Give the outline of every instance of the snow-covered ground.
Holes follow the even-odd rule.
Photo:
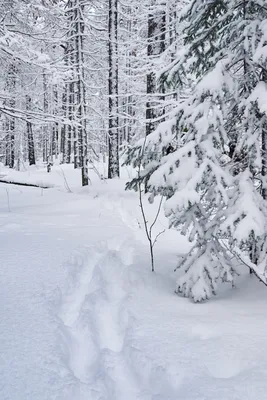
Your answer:
[[[123,190],[126,179],[103,182],[91,172],[93,184],[86,189],[79,189],[79,172],[65,167],[55,167],[50,175],[42,169],[27,171],[13,177],[25,182],[26,174],[32,183],[45,182],[54,188],[46,189],[0,184],[0,400],[256,400],[266,400],[267,382],[267,349],[266,344],[267,324],[266,311],[267,289],[253,278],[243,277],[236,289],[227,288],[226,292],[206,303],[197,305],[174,294],[176,275],[173,271],[176,263],[176,256],[188,247],[186,240],[174,231],[167,231],[159,238],[156,249],[156,273],[150,273],[149,251],[143,231],[137,195]],[[167,221],[162,214],[157,223],[155,234],[167,227]],[[148,216],[151,221],[156,211],[156,205],[147,207]],[[64,175],[72,192],[67,191]],[[6,169],[0,174],[11,174]]]

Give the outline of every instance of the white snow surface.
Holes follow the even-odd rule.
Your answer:
[[[78,172],[72,173],[68,167],[63,167],[73,193],[67,193],[63,178],[61,181],[52,174],[47,179],[56,188],[42,190],[37,188],[0,184],[0,400],[262,400],[266,400],[267,380],[267,349],[266,344],[267,324],[266,311],[267,289],[253,278],[243,277],[234,290],[228,287],[218,296],[204,304],[195,304],[174,294],[177,273],[173,272],[179,254],[189,248],[186,239],[171,229],[160,236],[156,245],[156,273],[150,273],[149,254],[136,193],[124,192],[125,179],[106,182],[94,177],[91,187],[79,190]],[[169,221],[161,214],[156,226],[155,234],[167,227]],[[149,220],[153,220],[158,202],[153,205],[146,205]],[[40,171],[31,173],[32,182],[38,182]]]

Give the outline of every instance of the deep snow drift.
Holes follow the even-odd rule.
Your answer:
[[[189,244],[176,231],[167,231],[159,238],[156,249],[156,273],[150,273],[149,255],[136,194],[123,191],[125,180],[106,182],[94,177],[92,186],[79,190],[79,172],[64,166],[64,173],[72,193],[67,192],[64,176],[56,167],[50,176],[41,170],[22,172],[20,178],[23,182],[29,174],[32,183],[45,180],[56,187],[45,190],[0,184],[0,294],[1,298],[0,339],[0,400],[230,400],[266,400],[267,378],[267,355],[266,340],[267,326],[266,311],[267,289],[253,278],[243,277],[234,290],[229,287],[219,296],[204,304],[194,304],[173,294],[177,275],[173,272],[177,254],[182,253]],[[157,223],[155,234],[167,227],[167,221],[162,214]],[[152,221],[157,206],[147,206],[148,216]]]

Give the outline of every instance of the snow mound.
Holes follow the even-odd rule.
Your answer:
[[[237,376],[243,372],[246,369],[240,360],[226,354],[222,354],[218,353],[220,354],[216,354],[216,357],[211,358],[205,361],[205,365],[209,376],[219,379],[229,379]]]

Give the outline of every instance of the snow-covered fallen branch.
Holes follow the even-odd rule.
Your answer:
[[[53,187],[53,185],[45,185],[41,183],[35,184],[31,183],[21,182],[14,181],[11,179],[6,180],[1,178],[0,181],[0,183],[9,184],[24,186],[32,187],[36,187],[44,189],[48,189]]]

